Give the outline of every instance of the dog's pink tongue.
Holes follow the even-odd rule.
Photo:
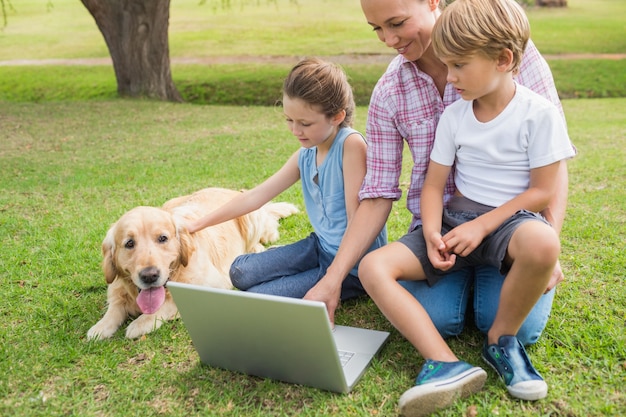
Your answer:
[[[138,295],[136,301],[139,307],[144,314],[154,314],[161,306],[164,302],[165,298],[165,289],[162,285],[161,287],[157,287],[141,290]]]

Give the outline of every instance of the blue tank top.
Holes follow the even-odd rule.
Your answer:
[[[335,257],[347,226],[347,215],[345,197],[343,170],[343,152],[345,139],[352,133],[360,133],[353,129],[345,127],[339,130],[324,160],[318,168],[316,161],[317,147],[308,148],[301,148],[298,162],[306,211],[315,232],[318,237],[323,250]],[[387,233],[385,225],[368,251],[368,252],[387,244]],[[350,273],[357,276],[358,263]]]

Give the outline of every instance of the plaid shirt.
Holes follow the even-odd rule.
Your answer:
[[[372,198],[387,198],[396,201],[400,199],[402,194],[399,182],[401,172],[404,141],[408,144],[413,160],[413,165],[407,199],[407,207],[413,215],[409,231],[421,223],[420,208],[420,197],[438,122],[445,108],[460,98],[453,86],[447,83],[442,99],[431,77],[422,71],[412,62],[399,55],[392,60],[385,73],[378,82],[372,94],[369,106],[366,130],[366,137],[368,142],[367,157],[367,172],[359,196],[361,200]],[[552,101],[563,112],[549,67],[532,42],[529,40],[516,81]],[[445,202],[454,194],[453,171],[447,182],[444,197]]]

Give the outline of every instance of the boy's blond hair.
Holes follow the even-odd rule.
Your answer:
[[[443,10],[441,16],[437,19],[432,32],[432,42],[435,53],[441,57],[459,57],[470,56],[480,53],[488,58],[497,59],[504,48],[512,51],[513,56],[511,72],[517,72],[530,35],[530,25],[525,13],[519,4],[513,0],[456,0]]]

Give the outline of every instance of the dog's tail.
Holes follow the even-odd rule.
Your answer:
[[[298,208],[294,204],[283,202],[272,202],[266,204],[259,209],[249,213],[245,222],[243,229],[248,237],[248,252],[259,252],[264,250],[263,244],[268,244],[279,240],[279,220],[299,212]]]
[[[263,210],[269,218],[265,223],[266,225],[265,230],[261,232],[260,241],[263,244],[273,243],[279,239],[279,220],[299,212],[298,208],[293,204],[284,202],[272,202],[263,206],[260,210]]]
[[[276,203],[267,203],[264,207],[272,217],[273,216],[278,220],[282,218],[285,218],[291,215],[299,212],[299,209],[294,205],[290,203],[282,202],[278,202]]]

